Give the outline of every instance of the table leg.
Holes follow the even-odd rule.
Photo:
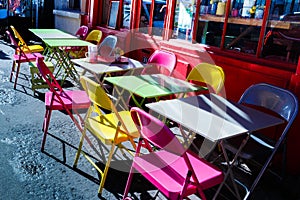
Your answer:
[[[222,151],[224,157],[228,168],[225,174],[224,180],[220,185],[218,188],[216,193],[215,194],[213,199],[217,199],[216,198],[220,192],[228,177],[229,175],[230,177],[230,178],[236,194],[235,194],[238,199],[241,199],[236,183],[234,177],[232,170],[232,168],[237,160],[239,154],[243,148],[246,144],[250,136],[250,134],[248,134],[246,138],[243,140],[241,144],[232,161],[229,161],[228,154],[227,156],[226,150],[223,144],[223,141],[220,141],[220,144]]]

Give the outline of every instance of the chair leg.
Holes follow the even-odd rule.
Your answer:
[[[14,85],[14,89],[16,89],[17,81],[20,69],[20,67],[21,63],[18,63],[16,74],[15,79]]]
[[[84,140],[84,139],[86,136],[86,128],[84,125],[84,127],[80,141],[79,145],[75,158],[73,165],[74,168],[78,167],[77,166],[78,161],[81,153],[82,147]]]
[[[43,128],[44,132],[41,146],[41,150],[43,153],[44,149],[45,144],[48,131],[49,123],[50,123],[50,119],[52,111],[53,110],[47,109],[46,110],[46,111],[44,119]]]
[[[133,171],[134,170],[133,165],[130,170],[126,185],[125,190],[123,196],[123,200],[127,199],[127,195],[128,195],[131,184],[133,177],[134,174]]]
[[[115,144],[113,143],[108,157],[104,171],[102,175],[100,185],[98,191],[98,195],[101,195],[105,182],[107,175],[108,169],[109,169],[113,154],[114,154],[115,146]]]
[[[12,82],[12,77],[15,70],[15,67],[16,63],[14,60],[13,63],[12,67],[9,81]]]

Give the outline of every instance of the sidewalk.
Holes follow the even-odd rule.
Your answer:
[[[55,199],[59,200],[64,199],[88,200],[99,199],[97,195],[98,185],[98,177],[97,173],[87,161],[83,157],[79,161],[78,170],[74,170],[72,167],[80,137],[80,133],[68,116],[60,112],[54,111],[51,120],[49,134],[45,148],[45,152],[41,153],[40,148],[42,136],[42,126],[45,109],[43,98],[43,93],[47,90],[40,90],[39,96],[34,96],[30,87],[29,74],[29,70],[27,66],[22,67],[21,74],[18,81],[17,90],[13,90],[13,85],[9,80],[9,75],[12,64],[11,58],[14,50],[6,44],[0,41],[0,142],[1,148],[0,161],[0,189],[1,199],[7,199],[11,200],[20,199],[26,200]],[[270,199],[274,200],[285,199],[300,199],[300,178],[291,176],[286,179],[282,184],[278,183],[272,179],[264,178],[253,195],[253,199]],[[127,178],[127,173],[110,169],[102,196],[102,199],[121,199]],[[138,177],[133,187],[137,199],[151,199],[156,192],[151,186]],[[165,199],[159,195],[158,199]]]

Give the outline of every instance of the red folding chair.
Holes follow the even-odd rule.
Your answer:
[[[66,112],[70,116],[72,120],[80,131],[82,133],[82,125],[84,121],[79,112],[80,109],[88,109],[90,105],[90,101],[85,91],[80,90],[64,91],[57,81],[52,73],[49,69],[44,62],[42,57],[37,57],[37,66],[41,75],[48,85],[49,85],[50,91],[45,93],[45,105],[46,109],[43,126],[44,134],[43,136],[41,149],[43,152],[45,144],[47,133],[49,126],[52,110],[62,110]],[[78,120],[74,117],[73,112],[78,116]]]
[[[186,150],[168,127],[162,122],[139,108],[135,107],[131,109],[131,116],[141,135],[127,182],[124,194],[123,199],[127,197],[131,183],[134,171],[138,171],[160,191],[169,199],[182,199],[192,194],[198,193],[202,199],[206,199],[205,195],[203,191],[219,184],[223,181],[223,173],[213,165],[189,150]],[[145,152],[140,149],[144,147],[149,150],[149,154],[144,153]],[[150,144],[156,147],[157,151],[153,151]]]

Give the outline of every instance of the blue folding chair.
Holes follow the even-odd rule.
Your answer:
[[[252,166],[261,166],[255,178],[254,174],[253,171],[243,169],[255,179],[252,183],[247,185],[239,180],[238,181],[246,190],[246,194],[244,199],[247,199],[254,190],[263,175],[273,159],[275,154],[281,152],[282,154],[282,171],[285,172],[286,158],[286,140],[288,131],[298,113],[298,101],[295,95],[289,91],[278,87],[263,83],[250,86],[243,94],[239,101],[240,104],[242,104],[253,107],[267,113],[272,114],[285,120],[285,123],[276,127],[278,131],[273,130],[273,133],[268,133],[256,132],[250,135],[250,138],[238,156],[244,161],[255,161],[246,163],[250,165],[254,163],[256,164]],[[225,140],[224,143],[225,149],[235,153],[237,152],[240,143],[243,136]]]

